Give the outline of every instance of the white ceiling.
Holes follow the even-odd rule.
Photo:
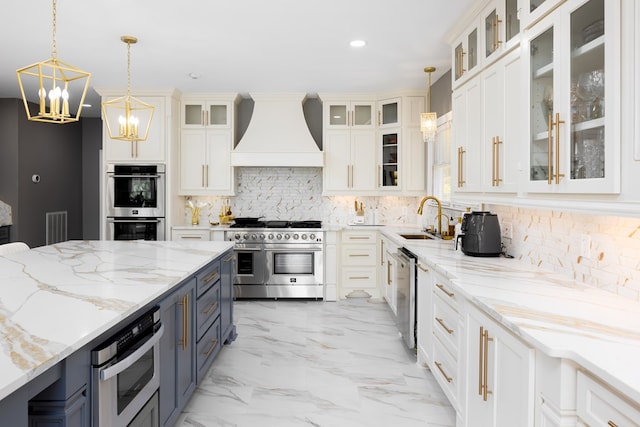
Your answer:
[[[426,89],[427,76],[423,71],[424,66],[435,66],[438,70],[431,76],[434,82],[450,68],[450,48],[443,38],[474,0],[145,0],[57,0],[57,58],[92,73],[91,87],[126,88],[126,45],[119,40],[122,35],[135,35],[139,40],[131,49],[131,68],[132,88],[175,88],[182,92],[237,92],[243,94],[254,92],[381,92],[409,89]],[[0,97],[20,97],[15,70],[51,57],[52,41],[52,0],[5,0],[0,8],[3,19],[0,34]],[[83,115],[99,116],[99,100],[92,90],[93,109],[83,109]],[[367,40],[366,48],[355,49],[347,44],[353,39]],[[199,79],[191,79],[190,73],[199,74]]]

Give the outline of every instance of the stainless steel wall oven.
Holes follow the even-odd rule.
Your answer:
[[[92,417],[94,426],[105,427],[124,427],[133,425],[148,427],[157,427],[159,423],[159,402],[158,398],[159,382],[159,342],[164,330],[160,320],[160,313],[157,306],[134,321],[91,352],[92,374]]]
[[[107,171],[107,215],[106,240],[165,240],[165,209],[166,201],[165,164],[146,164],[142,165],[120,164],[109,164]]]

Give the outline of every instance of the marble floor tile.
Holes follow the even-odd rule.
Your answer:
[[[239,337],[231,345],[223,347],[213,366],[199,386],[178,421],[177,427],[215,427],[219,426],[258,427],[321,426],[333,427],[418,426],[455,427],[455,413],[430,372],[416,364],[415,355],[406,349],[385,302],[363,299],[351,299],[337,302],[282,300],[239,301],[235,303],[234,319]]]

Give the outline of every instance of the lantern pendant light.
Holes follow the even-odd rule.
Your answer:
[[[430,112],[431,79],[431,73],[437,69],[434,67],[425,67],[424,72],[428,73],[427,103],[427,112],[421,114],[420,121],[420,125],[421,131],[423,135],[424,142],[429,142],[434,140],[437,132],[437,113],[433,112]]]
[[[28,120],[33,121],[61,124],[75,122],[79,120],[84,101],[89,85],[91,74],[57,59],[56,34],[57,27],[56,18],[56,0],[53,0],[53,11],[52,15],[53,29],[52,55],[50,59],[27,66],[16,71],[18,81]],[[29,99],[38,101],[30,105]]]
[[[131,44],[137,43],[137,38],[132,36],[121,36],[122,41],[127,44],[127,91],[125,96],[102,102],[102,112],[109,136],[112,139],[132,142],[145,141],[148,135],[152,118],[154,113],[154,107],[151,105],[131,96],[131,73],[130,69],[131,59]]]

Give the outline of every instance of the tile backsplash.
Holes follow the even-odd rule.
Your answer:
[[[579,281],[620,295],[640,302],[640,218],[633,218],[584,214],[554,210],[537,209],[496,205],[490,205],[486,209],[498,214],[501,223],[508,221],[512,226],[513,239],[503,239],[508,253],[519,259],[552,271],[564,273]]]

